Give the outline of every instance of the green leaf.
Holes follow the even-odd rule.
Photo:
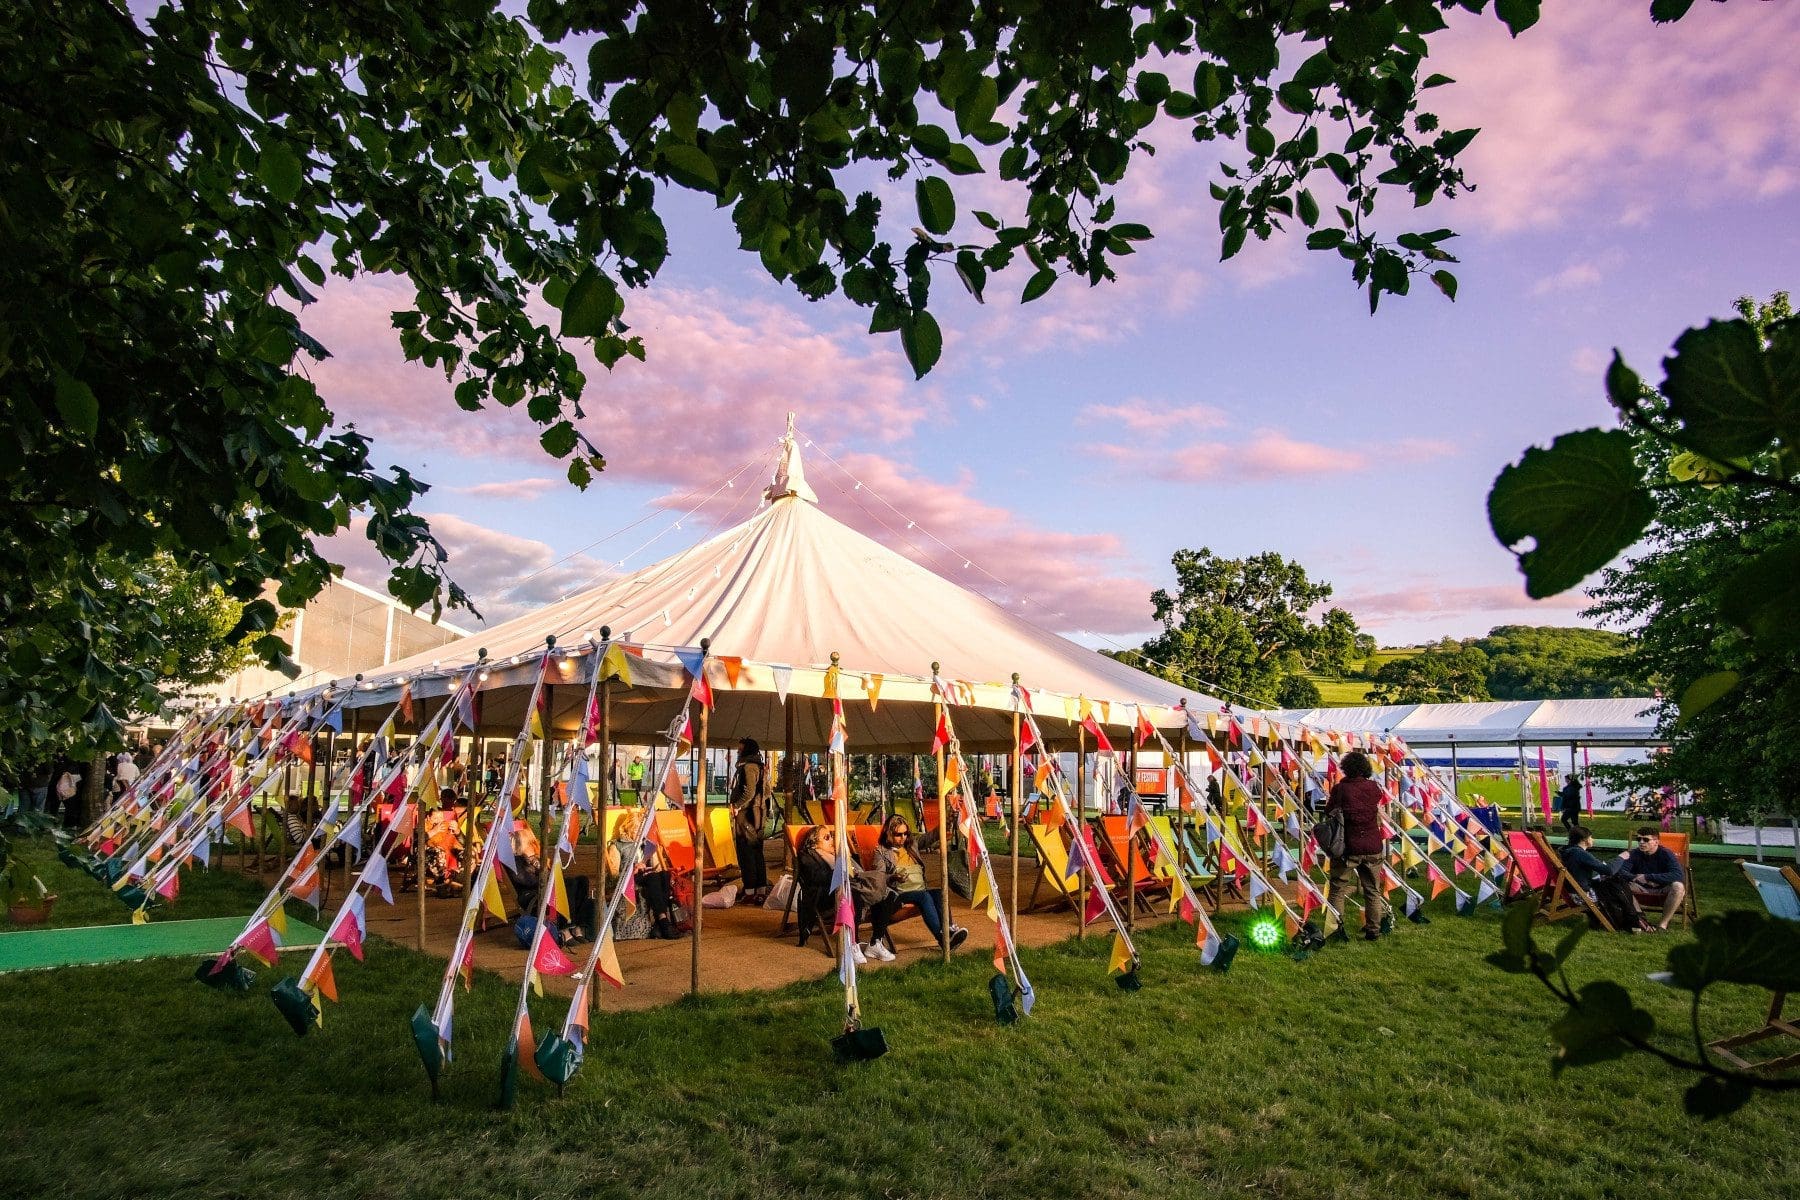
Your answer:
[[[940,176],[928,176],[917,180],[915,187],[917,206],[922,224],[928,232],[940,235],[947,234],[954,224],[956,211],[954,196],[948,182]]]
[[[561,420],[547,428],[540,436],[540,442],[545,451],[557,458],[565,457],[572,452],[578,441],[577,433],[572,423],[567,420]]]
[[[658,148],[658,157],[669,177],[677,183],[694,190],[716,193],[720,190],[720,179],[717,168],[710,156],[696,146],[678,142],[666,142]]]
[[[983,173],[985,169],[973,151],[967,146],[961,143],[955,143],[943,157],[942,161],[946,168],[956,175],[969,175]]]
[[[281,203],[290,203],[297,197],[303,181],[302,163],[296,151],[285,141],[276,140],[263,147],[258,160],[257,173],[273,199]]]
[[[1588,429],[1562,435],[1547,449],[1534,447],[1496,478],[1488,499],[1489,522],[1499,542],[1511,550],[1527,539],[1536,539],[1534,548],[1515,552],[1526,578],[1526,592],[1536,599],[1571,589],[1634,542],[1655,516],[1655,507],[1636,461],[1634,437],[1623,430]]]
[[[1533,950],[1531,928],[1538,908],[1535,897],[1507,905],[1502,922],[1502,943],[1507,954],[1521,958],[1527,957]]]
[[[57,367],[54,374],[54,399],[59,416],[74,434],[83,438],[90,438],[97,432],[99,413],[98,399],[86,383]]]
[[[1428,89],[1454,83],[1455,81],[1452,77],[1439,73],[1435,73],[1428,76],[1420,85],[1421,89]]]
[[[1539,21],[1541,0],[1496,0],[1496,14],[1507,26],[1511,34],[1514,38]]]
[[[1737,671],[1719,671],[1700,677],[1684,689],[1679,701],[1680,713],[1678,725],[1684,724],[1734,689],[1741,680]]]
[[[1309,190],[1302,189],[1298,196],[1298,215],[1303,224],[1310,228],[1318,223],[1320,212],[1319,205]]]
[[[997,80],[987,75],[981,75],[972,86],[956,100],[954,111],[959,130],[967,136],[992,121],[998,106]]]
[[[1784,543],[1760,553],[1737,569],[1725,582],[1720,595],[1720,609],[1723,615],[1759,642],[1775,647],[1786,644],[1794,629],[1800,628],[1800,538],[1791,538]]]
[[[1663,389],[1671,415],[1680,421],[1688,441],[1711,458],[1729,460],[1764,452],[1777,437],[1790,447],[1800,443],[1800,318],[1792,318],[1770,327],[1770,346],[1765,352],[1754,328],[1745,320],[1712,321],[1702,328],[1688,330],[1675,343],[1673,355],[1664,362],[1666,377]]]
[[[561,336],[578,338],[599,336],[607,331],[617,310],[619,296],[613,281],[595,266],[588,266],[571,286],[562,306]]]
[[[1221,261],[1228,260],[1237,254],[1244,245],[1247,235],[1246,225],[1236,224],[1224,232],[1221,249]]]
[[[1456,298],[1458,282],[1455,275],[1449,271],[1440,269],[1431,273],[1430,278],[1434,285],[1450,300],[1454,302]]]
[[[1617,983],[1604,980],[1583,985],[1578,995],[1579,1007],[1571,1009],[1552,1025],[1550,1032],[1559,1049],[1553,1060],[1553,1070],[1558,1073],[1567,1066],[1587,1065],[1620,1057],[1628,1048],[1622,1034],[1641,1039],[1648,1038],[1654,1031],[1654,1020],[1647,1011],[1635,1007],[1628,993]]]
[[[1669,23],[1680,20],[1689,10],[1696,0],[1651,0],[1650,13],[1653,23]]]
[[[1057,280],[1057,273],[1053,270],[1046,268],[1036,272],[1026,284],[1021,297],[1021,303],[1029,303],[1048,292]]]
[[[1800,923],[1779,919],[1762,912],[1735,910],[1702,918],[1693,925],[1693,940],[1671,948],[1667,958],[1674,985],[1689,991],[1699,991],[1715,983],[1730,983],[1800,993]]]
[[[1328,228],[1312,232],[1306,239],[1306,246],[1310,249],[1330,249],[1338,247],[1346,241],[1347,233],[1344,229]]]
[[[1276,139],[1274,133],[1265,125],[1255,125],[1247,130],[1245,139],[1247,147],[1253,155],[1266,158],[1272,155],[1276,148]]]
[[[911,314],[901,328],[902,345],[916,378],[922,379],[938,361],[942,350],[942,336],[938,324],[929,312],[918,311]]]

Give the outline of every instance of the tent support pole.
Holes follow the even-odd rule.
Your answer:
[[[1136,832],[1131,826],[1131,806],[1137,802],[1137,757],[1136,734],[1134,729],[1127,751],[1126,785],[1129,790],[1125,800],[1126,849],[1125,875],[1128,894],[1126,924],[1128,933],[1135,930],[1135,913],[1138,897],[1138,890],[1135,877],[1136,859]]]
[[[1021,715],[1015,703],[1012,719],[1012,743],[1009,767],[1009,781],[1011,829],[1010,846],[1011,857],[1009,911],[1009,928],[1016,935],[1018,916],[1019,870],[1022,793]],[[1020,681],[1018,673],[1014,673],[1012,680],[1016,694]]]
[[[696,747],[697,760],[694,772],[695,810],[693,845],[694,850],[692,884],[690,994],[698,996],[700,984],[700,942],[702,926],[704,887],[704,865],[706,846],[708,776],[707,754],[710,708],[702,703]],[[704,679],[711,639],[702,639],[700,645],[702,655],[699,669]]]
[[[1076,837],[1083,837],[1086,827],[1086,749],[1085,726],[1077,725],[1076,799]],[[1078,939],[1085,937],[1087,898],[1090,870],[1085,866],[1078,874]],[[1086,863],[1085,847],[1077,846],[1071,848],[1072,852],[1080,853]]]
[[[941,946],[942,962],[950,962],[950,931],[952,926],[950,908],[950,878],[949,873],[950,849],[947,837],[947,799],[945,793],[945,754],[947,747],[940,746],[935,755],[936,796],[939,810],[937,823],[938,845],[941,867],[940,896]],[[934,731],[943,723],[944,705],[934,685],[933,694]],[[941,664],[932,662],[932,679],[936,681]]]
[[[538,774],[539,807],[538,836],[540,848],[549,842],[551,804],[554,774],[553,758],[555,686],[546,682],[543,687],[545,713],[543,735],[540,741],[540,760]]]
[[[463,827],[458,858],[462,893],[465,897],[472,882],[472,848],[474,840],[475,816],[478,796],[485,796],[487,766],[489,745],[477,729],[471,730],[472,748],[471,754],[473,777],[464,799]]]
[[[607,818],[613,784],[613,768],[611,754],[610,708],[611,704],[611,677],[602,679],[599,685],[600,701],[600,721],[598,733],[598,820],[595,834],[596,854],[597,905],[599,911],[604,911],[607,901]],[[610,642],[610,629],[602,629],[602,638]]]
[[[1450,745],[1451,767],[1452,796],[1460,801],[1459,768],[1459,759],[1457,746],[1453,741]]]
[[[1521,740],[1517,745],[1518,762],[1520,779],[1521,829],[1530,829],[1530,808],[1529,788],[1530,778],[1526,760],[1524,744]]]

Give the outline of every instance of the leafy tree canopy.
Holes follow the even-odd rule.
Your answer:
[[[135,14],[117,0],[40,1],[0,8],[0,206],[9,252],[0,256],[0,417],[17,443],[4,487],[0,574],[64,598],[75,643],[55,655],[16,656],[46,614],[7,593],[0,601],[0,708],[27,702],[27,669],[99,740],[111,729],[101,687],[108,594],[90,566],[103,552],[134,563],[165,552],[246,603],[239,627],[271,661],[283,650],[261,587],[272,578],[290,607],[317,593],[332,569],[317,547],[358,513],[393,570],[389,590],[410,606],[468,603],[443,572],[443,551],[410,507],[426,486],[401,469],[379,467],[364,436],[339,426],[304,369],[331,351],[308,334],[301,314],[328,277],[399,276],[413,295],[392,321],[407,358],[445,372],[462,407],[523,406],[578,486],[605,463],[577,426],[585,381],[568,343],[587,340],[605,367],[647,350],[627,324],[626,292],[649,282],[668,255],[661,209],[675,187],[714,198],[771,275],[816,300],[840,290],[925,373],[942,353],[932,286],[944,278],[980,297],[1009,266],[1028,301],[1070,276],[1098,284],[1153,231],[1120,210],[1113,192],[1155,133],[1219,146],[1221,256],[1286,230],[1343,262],[1372,305],[1425,277],[1454,299],[1449,228],[1377,228],[1377,196],[1391,191],[1418,205],[1465,187],[1456,159],[1478,131],[1445,128],[1420,98],[1449,79],[1424,67],[1447,10],[1492,11],[1516,34],[1537,21],[1540,0],[1309,0],[1063,5],[965,0],[845,4],[528,1],[522,13],[489,0],[338,5],[196,0]],[[1011,211],[961,213],[955,180],[978,173]],[[913,201],[889,212],[872,185],[884,173]],[[1652,15],[1673,20],[1687,4],[1658,0]]]
[[[1651,695],[1652,684],[1626,660],[1633,643],[1629,637],[1616,632],[1576,627],[1520,626],[1496,626],[1484,637],[1466,642],[1487,656],[1487,690],[1495,700],[1602,698]]]
[[[1368,701],[1375,704],[1442,703],[1492,700],[1487,684],[1489,668],[1488,656],[1473,645],[1445,638],[1441,643],[1428,647],[1418,654],[1389,660],[1377,671]]]
[[[1178,551],[1173,557],[1177,586],[1175,594],[1159,588],[1151,597],[1155,617],[1164,631],[1120,658],[1170,679],[1219,690],[1230,698],[1249,697],[1264,705],[1274,702],[1280,681],[1316,663],[1345,661],[1354,651],[1358,632],[1353,617],[1336,607],[1311,616],[1332,594],[1331,585],[1310,580],[1302,566],[1270,551],[1242,559],[1225,559],[1204,548]]]
[[[1283,677],[1276,691],[1275,700],[1280,707],[1290,709],[1314,708],[1321,705],[1323,698],[1320,690],[1316,683],[1305,675],[1290,674]]]

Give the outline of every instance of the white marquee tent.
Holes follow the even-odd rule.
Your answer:
[[[1011,748],[1012,675],[1028,689],[1046,736],[1072,735],[1084,701],[1102,726],[1121,734],[1133,725],[1140,708],[1159,728],[1181,728],[1183,700],[1198,710],[1217,710],[1219,700],[1136,670],[1036,626],[993,602],[951,582],[826,515],[806,480],[791,430],[761,510],[749,519],[669,558],[454,643],[391,664],[358,689],[351,707],[391,705],[409,680],[416,699],[446,695],[453,666],[474,662],[484,648],[493,673],[484,687],[483,724],[491,730],[518,729],[536,662],[549,635],[562,647],[587,649],[603,630],[633,649],[633,686],[613,693],[612,735],[627,740],[646,738],[664,728],[687,693],[690,677],[677,656],[709,641],[708,677],[717,699],[710,726],[713,745],[747,735],[779,748],[793,720],[792,745],[817,748],[829,739],[826,670],[837,655],[852,749],[856,752],[919,751],[933,738],[930,680],[934,663],[959,696],[958,733],[969,750]],[[551,708],[557,729],[572,732],[578,724],[591,658],[573,657],[559,666]]]

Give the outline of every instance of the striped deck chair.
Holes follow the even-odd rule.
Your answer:
[[[1163,840],[1177,855],[1182,861],[1178,863],[1157,863],[1155,868],[1160,877],[1167,878],[1180,871],[1184,882],[1192,890],[1199,890],[1216,880],[1216,872],[1204,869],[1204,856],[1192,855],[1184,849],[1183,840],[1189,833],[1184,827],[1178,834],[1169,815],[1159,814],[1151,817],[1151,823]],[[1194,869],[1197,864],[1201,870]]]
[[[1707,1048],[1738,1069],[1776,1072],[1800,1067],[1800,1052],[1760,1061],[1748,1060],[1735,1053],[1737,1048],[1778,1037],[1800,1040],[1800,1025],[1782,1015],[1787,992],[1773,991],[1765,1025],[1755,1030],[1709,1042]],[[1740,861],[1739,865],[1757,892],[1770,916],[1800,923],[1800,873],[1791,867],[1776,867],[1770,864]]]
[[[1079,880],[1067,878],[1068,850],[1059,826],[1027,824],[1025,830],[1036,855],[1040,870],[1025,911],[1037,911],[1039,907],[1038,895],[1048,885],[1049,895],[1041,907],[1050,908],[1077,905],[1079,894]]]

